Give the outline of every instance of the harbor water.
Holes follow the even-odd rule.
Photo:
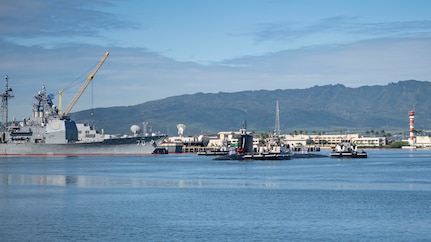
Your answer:
[[[176,154],[135,157],[0,157],[0,241],[225,241],[412,241],[431,240],[431,150],[369,150],[367,159],[333,159],[329,158],[297,159],[281,161],[215,161],[214,157],[189,154]]]

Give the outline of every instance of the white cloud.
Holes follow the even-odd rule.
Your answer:
[[[413,79],[426,81],[431,79],[431,73],[428,66],[428,59],[431,54],[429,46],[431,39],[425,38],[419,39],[401,39],[366,41],[349,45],[329,46],[318,46],[291,51],[283,51],[262,56],[253,56],[230,60],[212,65],[201,65],[190,62],[179,62],[148,51],[144,49],[130,48],[113,48],[110,55],[95,77],[93,87],[93,107],[104,107],[136,104],[151,100],[155,100],[171,96],[201,92],[231,92],[247,90],[305,88],[313,86],[339,83],[352,87],[377,84],[382,85],[400,80]],[[6,63],[1,66],[0,73],[10,75],[10,84],[14,89],[16,97],[10,105],[20,105],[16,117],[30,112],[32,97],[44,83],[47,87],[49,92],[56,93],[78,79],[82,83],[69,90],[65,90],[63,99],[66,105],[106,51],[105,47],[85,45],[67,47],[56,49],[46,49],[38,47],[24,47],[4,43],[0,48],[0,63]],[[72,111],[91,108],[91,85]],[[25,105],[28,110],[21,110]]]
[[[428,66],[428,59],[431,54],[429,46],[431,39],[425,38],[419,39],[399,39],[366,41],[348,45],[328,46],[318,46],[291,51],[283,51],[260,56],[250,56],[210,65],[202,65],[190,62],[178,62],[147,50],[135,48],[112,48],[110,55],[94,79],[93,89],[94,107],[104,107],[136,104],[151,100],[155,100],[175,95],[188,94],[199,92],[232,92],[244,90],[306,88],[310,86],[340,83],[352,87],[377,84],[382,85],[400,80],[413,79],[426,81],[431,79],[431,73]],[[39,47],[23,47],[4,43],[0,48],[0,63],[6,63],[1,66],[0,73],[10,75],[10,84],[14,89],[16,98],[11,104],[21,103],[21,107],[30,107],[32,96],[45,83],[49,92],[56,93],[78,79],[82,83],[69,90],[65,90],[63,99],[66,104],[71,99],[87,76],[91,72],[106,50],[105,47],[85,45],[67,47],[56,49],[46,49]],[[89,88],[75,107],[74,111],[91,108],[91,91]],[[26,109],[24,114],[31,111]]]
[[[283,9],[270,8],[271,12],[278,12],[278,17],[261,15],[255,20],[246,13],[260,13],[260,9],[244,9],[240,23],[221,22],[214,13],[211,18],[190,27],[197,19],[188,17],[188,12],[177,12],[173,8],[162,16],[178,14],[176,19],[162,19],[151,10],[152,3],[144,3],[146,13],[154,17],[148,20],[153,28],[147,32],[141,27],[148,22],[144,20],[132,22],[138,15],[114,14],[113,10],[121,12],[116,6],[124,2],[111,0],[84,1],[46,1],[16,0],[1,6],[0,13],[3,17],[0,21],[0,74],[8,74],[16,97],[10,101],[12,116],[22,117],[30,114],[33,96],[44,83],[50,92],[56,93],[77,79],[82,83],[64,92],[64,107],[69,102],[87,76],[107,50],[112,51],[110,56],[95,77],[92,92],[90,86],[71,112],[91,108],[91,103],[96,107],[130,105],[177,95],[201,92],[233,92],[246,90],[304,88],[313,86],[339,83],[352,87],[364,85],[385,84],[405,79],[430,80],[429,62],[431,38],[429,34],[431,25],[429,20],[389,20],[361,22],[359,18],[332,13],[328,16],[302,20],[294,23],[285,16]],[[194,62],[176,61],[179,52],[195,61],[203,60],[207,61],[205,65]],[[238,56],[239,52],[248,54],[244,57],[215,62],[228,56]],[[230,17],[236,20],[238,12],[231,10]],[[243,4],[237,4],[235,9],[243,9]],[[158,4],[156,9],[163,9],[164,4]],[[126,2],[132,6],[141,2]],[[139,9],[133,9],[134,14],[140,14]],[[225,8],[217,4],[219,12]],[[140,42],[151,44],[152,49]],[[248,32],[252,26],[258,28]],[[200,33],[210,27],[208,32]]]

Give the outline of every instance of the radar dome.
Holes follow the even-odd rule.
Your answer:
[[[141,128],[137,125],[132,125],[130,128],[130,130],[134,133],[132,134],[137,135],[141,130]]]

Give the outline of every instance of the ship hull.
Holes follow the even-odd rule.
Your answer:
[[[291,160],[293,155],[293,153],[287,152],[282,152],[280,153],[260,153],[250,154],[246,154],[242,157],[245,159],[252,160]]]
[[[75,143],[69,144],[54,144],[32,143],[12,143],[0,144],[0,156],[133,156],[148,155],[152,154],[155,149],[163,140],[166,136],[153,136],[149,137],[134,137],[120,138],[106,139],[100,142]]]
[[[330,155],[330,157],[335,158],[367,158],[367,153],[365,152],[331,152]]]

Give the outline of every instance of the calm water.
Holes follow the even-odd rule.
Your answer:
[[[68,240],[127,241],[200,241],[320,240],[329,241],[361,240],[398,241],[431,240],[431,151],[411,151],[405,150],[377,151],[371,150],[368,159],[344,160],[325,158],[271,162],[267,161],[242,162],[234,161],[215,161],[211,158],[194,155],[167,155],[140,157],[50,157],[28,158],[0,158],[0,241],[64,241]]]

